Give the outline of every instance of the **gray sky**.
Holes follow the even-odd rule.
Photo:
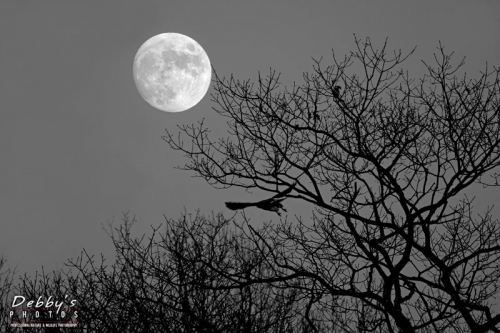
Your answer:
[[[185,112],[174,114],[155,110],[139,97],[132,78],[132,62],[137,49],[149,38],[159,33],[176,32],[189,36],[202,45],[219,75],[255,79],[259,71],[267,73],[270,67],[282,73],[282,83],[301,82],[303,72],[312,70],[312,58],[324,57],[325,64],[329,63],[332,48],[340,57],[354,49],[353,34],[361,38],[370,37],[377,46],[389,37],[389,49],[417,50],[406,66],[412,76],[420,77],[424,68],[419,59],[431,59],[440,40],[449,51],[455,51],[455,61],[466,55],[466,71],[474,76],[487,63],[500,66],[500,1],[292,1],[288,0],[258,1],[164,1],[97,0],[74,1],[5,0],[0,2],[0,255],[4,255],[11,267],[18,265],[19,272],[61,268],[66,259],[77,257],[83,247],[93,254],[103,253],[112,260],[112,243],[101,227],[108,221],[121,219],[122,212],[129,211],[137,216],[138,222],[134,229],[137,234],[148,233],[151,225],[159,225],[167,217],[178,218],[185,209],[191,212],[198,208],[205,214],[224,210],[224,200],[256,198],[240,189],[216,190],[191,173],[174,169],[176,165],[183,164],[182,154],[174,151],[161,139],[165,128],[175,132],[176,125],[196,122],[205,117],[215,132],[225,134],[225,122],[213,110],[209,94],[195,107]],[[247,215],[256,220],[271,220],[276,216],[268,212],[249,210]],[[491,204],[498,191],[471,193],[485,196],[480,205]],[[307,206],[286,201],[284,205],[293,206],[307,215]]]

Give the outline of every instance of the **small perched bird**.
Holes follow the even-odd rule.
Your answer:
[[[335,98],[339,98],[340,94],[341,87],[339,86],[335,86],[332,91],[333,97]]]
[[[285,200],[284,196],[288,195],[294,188],[295,184],[294,184],[284,191],[277,194],[271,198],[256,202],[249,203],[237,202],[225,202],[227,208],[233,210],[237,210],[242,209],[253,206],[264,210],[276,212],[281,217],[280,209],[287,213],[287,211],[282,205],[281,201]]]

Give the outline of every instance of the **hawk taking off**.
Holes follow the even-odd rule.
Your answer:
[[[287,198],[283,197],[287,195],[292,191],[296,184],[294,184],[284,191],[277,194],[271,198],[252,203],[234,202],[225,202],[227,208],[232,210],[236,210],[254,206],[261,209],[276,212],[281,217],[280,209],[286,212],[287,211],[283,206],[281,202]]]

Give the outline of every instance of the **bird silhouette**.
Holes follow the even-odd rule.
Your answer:
[[[225,204],[228,209],[235,210],[243,209],[249,207],[256,207],[264,210],[276,212],[281,217],[280,209],[287,213],[287,211],[284,207],[281,202],[286,199],[285,196],[289,194],[295,186],[295,182],[294,184],[284,191],[283,191],[268,199],[262,200],[261,201],[248,203],[249,202],[226,202]]]
[[[334,98],[338,98],[340,97],[340,93],[341,87],[339,86],[335,86],[332,91],[333,96]]]

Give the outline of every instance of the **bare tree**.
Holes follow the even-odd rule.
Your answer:
[[[0,257],[0,313],[2,313],[2,316],[0,316],[0,327],[8,327],[9,323],[9,315],[10,305],[9,303],[13,286],[15,273],[15,269],[11,269],[6,267],[6,260],[4,257]]]
[[[234,277],[207,268],[205,264],[199,262],[197,258],[210,258],[209,263],[211,267],[225,265],[226,270],[231,270],[238,275],[246,275],[254,269],[264,273],[269,270],[261,256],[261,252],[237,233],[231,230],[231,223],[221,215],[206,218],[198,213],[194,216],[185,214],[178,220],[166,219],[164,232],[156,228],[148,238],[132,238],[127,223],[112,236],[117,252],[117,260],[112,272],[101,278],[97,284],[104,286],[118,303],[130,302],[134,307],[135,316],[143,312],[143,318],[128,323],[149,323],[150,327],[141,327],[140,331],[207,332],[246,332],[250,333],[265,332],[310,332],[311,325],[303,320],[300,294],[296,289],[278,288],[269,284],[256,284],[240,283],[235,287],[209,288],[213,286],[224,286],[234,282]],[[74,262],[72,266],[78,269],[83,276],[104,276],[101,269],[85,269],[83,263],[92,259],[87,256],[85,260]],[[115,275],[118,270],[125,275],[108,282],[109,276]],[[317,327],[322,328],[321,323],[317,323]]]
[[[189,140],[167,133],[164,139],[172,148],[184,152],[191,160],[184,168],[195,172],[215,187],[255,188],[275,194],[297,183],[286,197],[309,202],[315,211],[309,220],[299,216],[293,223],[286,219],[258,230],[242,223],[244,233],[260,254],[256,254],[269,268],[264,275],[254,271],[246,276],[228,268],[226,260],[218,262],[209,256],[215,245],[203,244],[211,249],[187,258],[226,278],[224,285],[205,284],[207,288],[237,288],[242,284],[266,283],[297,290],[308,298],[306,310],[314,310],[337,325],[336,330],[347,332],[500,332],[500,314],[492,308],[500,286],[500,223],[491,216],[491,209],[479,215],[473,211],[473,201],[464,191],[475,185],[498,186],[500,158],[500,69],[486,67],[476,78],[456,77],[463,70],[464,60],[454,66],[441,44],[435,57],[436,65],[424,63],[427,73],[420,79],[411,79],[401,65],[413,51],[406,56],[400,51],[389,54],[386,41],[379,51],[368,40],[356,40],[356,50],[340,61],[333,54],[333,65],[323,67],[321,61],[315,61],[313,74],[304,74],[304,84],[282,89],[275,71],[254,83],[216,76],[214,100],[217,112],[228,119],[230,137],[213,140],[203,123],[179,128]]]
[[[232,227],[233,223],[219,215],[208,218],[198,214],[194,216],[185,214],[178,220],[166,219],[164,231],[156,228],[149,237],[132,237],[131,228],[135,219],[126,214],[119,228],[108,230],[116,248],[116,258],[109,265],[104,257],[96,258],[85,251],[78,258],[70,260],[68,264],[71,270],[46,273],[42,271],[34,276],[24,275],[17,286],[8,285],[12,294],[8,298],[12,303],[12,295],[21,295],[30,300],[52,296],[56,299],[76,299],[78,315],[75,320],[77,327],[66,328],[50,327],[29,328],[33,332],[116,332],[229,333],[237,332],[254,333],[296,333],[329,332],[328,327],[316,312],[310,311],[304,317],[305,299],[299,289],[292,289],[270,284],[249,284],[244,278],[257,271],[261,274],[270,274],[259,250]],[[243,277],[239,282],[230,276],[209,269],[198,261],[199,257],[204,258],[210,257],[210,265],[216,267],[226,262],[226,268]],[[37,320],[54,322],[54,317],[49,318],[40,309],[41,315]],[[232,282],[237,288],[208,288],[207,286],[228,286]],[[5,320],[6,332],[16,332]],[[12,319],[23,321],[23,317],[17,316]],[[5,313],[9,306],[5,305]]]

